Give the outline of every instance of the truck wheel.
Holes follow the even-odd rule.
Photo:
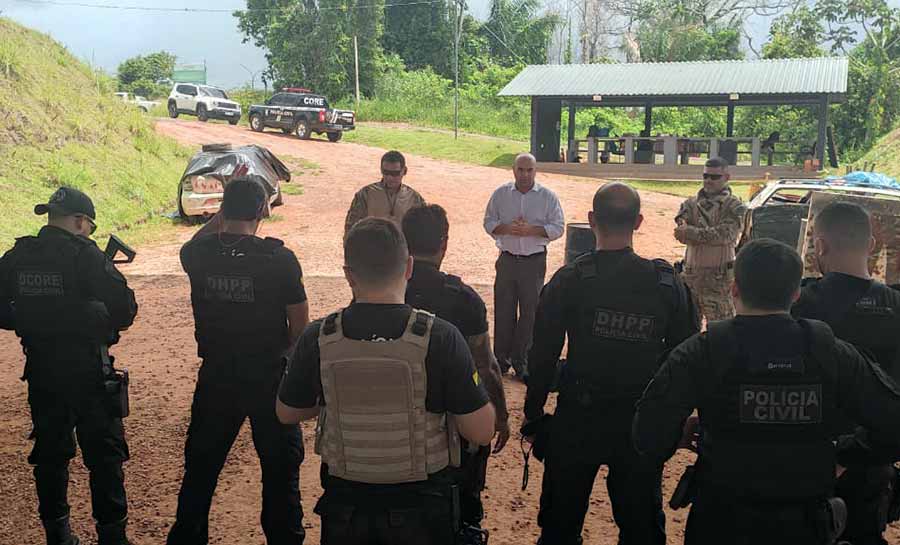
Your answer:
[[[290,135],[293,131],[292,129],[286,128],[281,128],[282,132],[286,135]]]
[[[264,127],[261,115],[255,113],[250,116],[249,121],[250,127],[253,131],[258,132],[263,132]]]
[[[233,126],[237,125],[239,121],[239,118],[232,118],[230,119],[229,120],[229,124]]]
[[[169,117],[174,119],[178,117],[179,113],[177,109],[175,101],[169,101],[168,104],[168,113]]]
[[[198,104],[196,111],[196,114],[199,121],[204,122],[208,121],[208,118],[206,106],[202,104]]]
[[[302,140],[308,140],[310,137],[310,131],[308,122],[304,119],[299,119],[295,125],[293,131],[298,138]]]
[[[342,132],[330,132],[326,134],[329,141],[334,143],[339,142],[342,138]]]

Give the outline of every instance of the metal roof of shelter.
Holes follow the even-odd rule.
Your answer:
[[[847,92],[849,59],[840,57],[813,58],[656,63],[529,65],[499,92],[500,96],[554,97],[578,102],[587,101],[602,105],[630,105],[650,101],[658,105],[669,103],[673,105],[715,105],[737,100],[743,104],[795,103],[815,101],[826,95],[833,101],[842,99]]]

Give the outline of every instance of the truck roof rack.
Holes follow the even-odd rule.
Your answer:
[[[281,90],[284,92],[307,93],[313,93],[310,89],[298,87],[286,87]]]

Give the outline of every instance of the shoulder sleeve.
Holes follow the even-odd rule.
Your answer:
[[[867,358],[851,345],[839,339],[835,339],[834,354],[837,359],[838,403],[841,409],[854,421],[869,429],[877,437],[885,437],[897,441],[900,435],[900,388],[885,372],[878,364]]]
[[[674,349],[650,382],[638,404],[633,423],[633,438],[637,451],[658,460],[665,460],[673,454],[681,436],[684,420],[700,405],[702,396],[701,384],[697,378],[705,375],[702,371],[706,359],[705,336],[695,335]]]
[[[290,250],[286,248],[281,248],[279,254],[283,265],[280,269],[280,284],[282,291],[285,305],[291,305],[303,303],[307,301],[307,296],[303,282],[303,273],[299,262],[294,253]]]
[[[193,264],[194,244],[194,240],[189,241],[183,245],[180,251],[180,261],[183,269],[186,273],[190,273]]]
[[[79,256],[79,264],[87,295],[104,303],[110,316],[110,324],[117,331],[128,328],[133,322],[138,309],[133,290],[128,287],[126,279],[106,256],[94,243],[83,249]]]
[[[672,314],[668,322],[665,340],[667,349],[673,349],[689,337],[700,331],[700,318],[687,285],[682,280],[680,275],[676,274],[672,265],[662,259],[658,259],[653,261],[663,289],[668,290],[667,296],[672,298]]]
[[[317,320],[306,327],[292,353],[277,397],[286,405],[296,408],[310,408],[323,404],[320,374],[320,356],[318,342],[321,320]]]
[[[440,412],[446,412],[459,415],[472,413],[488,403],[488,397],[475,368],[473,359],[467,343],[459,331],[449,323],[436,317],[432,332],[427,358],[433,362],[439,362],[438,366],[428,366],[429,371],[436,370],[441,388],[442,407],[434,407]]]
[[[468,285],[462,284],[461,291],[461,301],[462,307],[461,320],[459,325],[459,329],[463,336],[468,337],[482,334],[488,331],[488,326],[486,310],[486,306],[482,298]]]
[[[557,271],[541,291],[536,311],[533,343],[528,355],[528,369],[529,377],[524,408],[526,420],[535,420],[541,416],[555,376],[558,363],[566,335],[565,310],[565,298],[566,286],[575,280],[575,274],[572,269],[565,267]]]
[[[355,223],[366,217],[368,213],[367,208],[366,193],[367,187],[359,190],[354,196],[347,214],[345,221],[345,235]]]

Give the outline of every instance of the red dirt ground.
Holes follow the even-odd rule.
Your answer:
[[[130,370],[132,378],[132,416],[125,421],[132,455],[126,469],[130,511],[130,532],[136,545],[162,544],[172,522],[182,471],[184,438],[199,360],[196,356],[188,283],[178,263],[178,250],[197,228],[177,227],[171,240],[140,249],[137,262],[122,268],[136,292],[141,309],[135,323],[114,350],[119,363]],[[275,211],[280,220],[265,223],[261,235],[282,238],[297,254],[303,267],[313,317],[319,317],[348,303],[351,294],[341,274],[341,241],[345,212],[356,189],[378,178],[378,160],[383,150],[347,143],[331,144],[323,140],[300,141],[274,133],[256,134],[242,127],[167,120],[159,123],[156,130],[190,146],[216,142],[264,144],[288,163],[296,157],[317,163],[321,172],[297,177],[305,192],[302,196],[285,195],[285,205]],[[493,265],[497,250],[481,226],[484,207],[494,187],[511,179],[509,171],[409,156],[410,173],[406,181],[431,202],[441,203],[449,212],[452,240],[444,269],[462,276],[482,294],[492,314]],[[43,539],[28,462],[30,424],[24,384],[18,380],[24,359],[17,340],[10,332],[0,332],[0,393],[5,409],[0,417],[0,497],[6,514],[0,519],[0,544],[41,543]],[[522,463],[517,441],[511,441],[507,448],[490,462],[485,502],[492,544],[501,545],[533,544],[538,534],[536,517],[542,466],[532,462],[531,484],[526,492],[520,490]],[[247,428],[240,434],[221,477],[210,519],[210,543],[259,545],[265,542],[259,525],[260,475]],[[639,254],[675,259],[683,250],[672,237],[672,217],[681,199],[660,194],[643,193],[644,224],[635,241]],[[598,182],[549,175],[538,179],[559,195],[568,221],[584,221]],[[318,544],[318,517],[311,512],[319,493],[319,459],[312,451],[312,424],[303,426],[308,454],[300,475],[308,543]],[[584,530],[586,544],[612,544],[617,534],[603,480],[598,478]],[[80,462],[74,462],[70,490],[73,525],[88,544],[94,542],[86,473]],[[514,431],[520,425],[524,386],[507,378],[505,383]],[[691,455],[681,452],[665,468],[664,494],[667,499]],[[669,544],[681,543],[686,511],[668,512]],[[549,271],[562,265],[564,241],[551,244]],[[900,530],[892,529],[888,539],[900,543]]]

